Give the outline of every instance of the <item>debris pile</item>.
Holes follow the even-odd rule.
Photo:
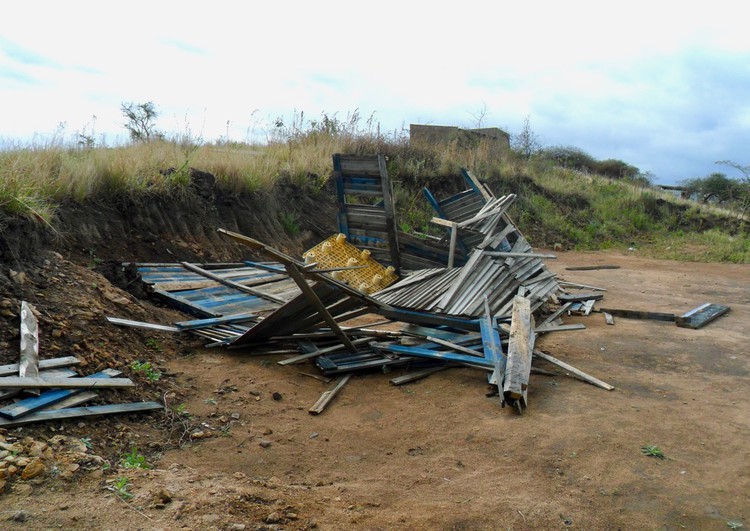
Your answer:
[[[88,406],[82,405],[99,397],[93,389],[107,389],[131,387],[135,385],[129,378],[122,378],[120,371],[109,369],[79,378],[77,372],[70,368],[80,364],[80,360],[72,356],[39,360],[39,331],[34,307],[23,300],[21,307],[20,363],[0,366],[0,398],[7,402],[0,410],[0,428],[14,427],[42,421],[88,417],[163,409],[162,405],[155,402],[142,402]]]
[[[423,192],[436,213],[432,223],[445,231],[445,237],[415,238],[395,229],[393,197],[382,157],[333,156],[339,206],[339,232],[304,253],[301,260],[247,236],[219,228],[218,233],[256,252],[271,262],[248,261],[231,264],[134,264],[149,291],[198,318],[166,325],[109,318],[115,324],[195,334],[208,340],[207,346],[244,350],[250,355],[286,355],[278,364],[291,365],[313,362],[332,385],[308,411],[319,415],[356,372],[389,371],[401,366],[408,372],[389,381],[397,386],[451,367],[470,367],[485,372],[501,403],[521,412],[526,408],[530,372],[553,374],[531,366],[537,359],[546,361],[587,382],[611,391],[614,387],[536,348],[538,334],[584,328],[583,324],[562,325],[561,315],[577,313],[589,315],[605,289],[561,281],[543,262],[555,256],[535,253],[506,212],[516,198],[514,194],[496,197],[467,170],[461,171],[469,189],[439,201],[427,188]],[[364,325],[354,320],[371,315]]]

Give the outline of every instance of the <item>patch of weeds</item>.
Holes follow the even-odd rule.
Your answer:
[[[148,348],[155,351],[160,352],[163,350],[162,346],[158,340],[153,338],[147,338],[144,343]]]
[[[128,491],[130,484],[128,478],[123,476],[118,478],[112,487],[112,489],[118,497],[125,501],[132,499],[134,495]]]
[[[93,445],[90,437],[84,437],[80,439],[81,441],[89,451],[93,449]]]
[[[645,455],[651,457],[655,457],[659,459],[665,459],[666,457],[662,450],[658,446],[652,445],[648,445],[641,447],[641,452]]]
[[[133,361],[130,366],[132,370],[142,374],[151,382],[155,382],[159,380],[161,376],[161,372],[153,368],[150,362]]]
[[[736,530],[740,529],[744,527],[742,523],[741,522],[733,521],[728,521],[726,526],[733,530]]]
[[[186,405],[187,404],[181,403],[176,407],[175,408],[175,413],[179,416],[183,416],[188,417],[191,415],[187,412]]]
[[[297,214],[293,213],[281,213],[280,216],[280,220],[285,232],[291,236],[296,236],[300,231],[300,227],[298,223],[299,218]]]
[[[151,467],[146,460],[145,456],[137,452],[137,448],[133,447],[130,454],[128,454],[121,459],[120,464],[123,468],[131,468],[150,469]]]
[[[209,398],[204,400],[204,403],[207,404],[213,405],[217,405],[217,401],[216,400],[212,398]]]

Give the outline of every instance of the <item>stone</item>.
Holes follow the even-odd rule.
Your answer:
[[[39,476],[45,472],[46,468],[40,459],[34,458],[23,470],[21,476],[22,480],[27,480]]]
[[[267,448],[271,446],[273,442],[267,439],[262,439],[259,443],[259,445],[263,448]]]
[[[281,515],[277,512],[272,512],[264,519],[265,523],[270,524],[276,524],[281,522]]]

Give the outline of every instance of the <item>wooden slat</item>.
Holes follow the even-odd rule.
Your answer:
[[[98,406],[80,407],[57,410],[34,412],[17,419],[0,419],[0,427],[6,428],[20,426],[43,421],[58,420],[101,416],[115,414],[122,414],[161,410],[164,406],[156,402],[135,402],[137,403],[119,404],[114,404]]]
[[[112,378],[108,379],[102,378],[51,378],[37,377],[33,378],[29,377],[25,378],[17,377],[2,377],[0,380],[0,389],[52,388],[70,389],[85,388],[115,388],[134,387],[135,385],[129,378]]]
[[[608,313],[613,316],[634,319],[654,320],[672,322],[676,321],[677,317],[674,313],[669,313],[653,312],[638,310],[621,309],[611,308],[600,308],[599,311]]]
[[[64,357],[51,359],[40,360],[39,365],[40,370],[52,369],[71,366],[80,364],[80,360],[73,356],[68,356]],[[4,365],[0,366],[0,377],[14,375],[18,374],[19,363]]]
[[[544,353],[538,350],[534,350],[533,355],[556,365],[571,373],[589,383],[610,391],[616,388],[615,387],[576,368],[550,355]]]
[[[313,415],[317,415],[323,412],[324,410],[333,399],[337,395],[350,379],[351,375],[347,374],[337,380],[331,388],[323,393],[316,403],[309,409],[309,413]]]
[[[451,367],[448,365],[441,366],[427,368],[390,379],[389,382],[393,385],[397,386],[423,379],[431,375]]]

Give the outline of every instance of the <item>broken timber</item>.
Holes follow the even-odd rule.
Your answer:
[[[538,350],[534,350],[533,355],[556,365],[571,373],[585,381],[594,385],[610,391],[616,388],[615,387],[576,368],[550,355],[544,353]]]
[[[309,409],[309,413],[313,415],[317,415],[321,413],[346,384],[352,375],[348,374],[337,380],[335,384],[328,390],[324,392],[315,404]]]
[[[22,417],[13,420],[0,418],[0,427],[14,427],[43,421],[100,416],[115,414],[121,414],[159,410],[164,409],[163,405],[157,402],[134,402],[136,403],[114,404],[98,406],[78,407],[55,410],[47,410],[30,413]]]
[[[676,326],[681,327],[694,329],[698,329],[709,323],[728,312],[731,307],[716,304],[706,303],[676,318]]]
[[[534,326],[530,308],[530,301],[524,297],[516,296],[514,302],[503,389],[504,402],[516,407],[520,414],[527,405],[527,390],[531,368],[531,361],[534,344]]]

